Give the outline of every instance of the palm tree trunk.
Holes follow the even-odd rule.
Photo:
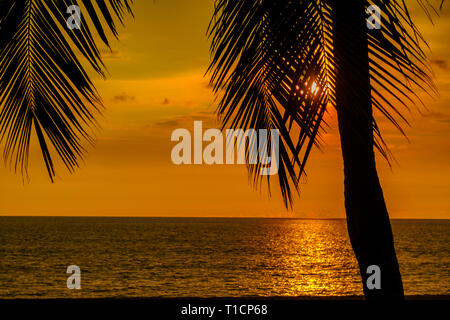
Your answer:
[[[398,262],[396,257],[391,226],[385,202],[376,169],[373,143],[374,141],[372,119],[371,91],[370,86],[367,30],[365,9],[366,1],[360,0],[333,0],[334,24],[334,48],[337,67],[336,90],[336,101],[341,144],[344,163],[345,185],[345,204],[347,216],[347,224],[350,240],[360,267],[365,296],[369,299],[396,298],[403,299],[403,287]],[[367,268],[371,265],[378,265],[381,270],[381,289],[374,289],[370,290],[367,286],[367,279],[372,274],[367,274]],[[374,29],[368,32],[379,32]]]

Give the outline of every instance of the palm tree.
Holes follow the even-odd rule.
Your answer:
[[[83,56],[96,72],[104,76],[104,67],[95,39],[96,35],[109,47],[105,24],[114,37],[118,37],[115,20],[121,22],[126,13],[132,14],[129,0],[97,0],[95,5],[89,0],[0,0],[0,140],[5,143],[3,155],[15,170],[27,175],[30,142],[34,130],[40,146],[46,167],[52,182],[55,175],[55,168],[51,153],[56,153],[71,173],[77,166],[84,153],[83,142],[93,142],[88,130],[89,126],[96,125],[94,116],[101,110],[102,102],[78,56]],[[71,5],[76,5],[82,8],[81,16],[77,15],[75,10],[68,11],[81,18],[80,28],[67,28],[67,20],[71,17],[67,12]],[[91,21],[95,31],[90,30],[87,21]]]
[[[280,139],[278,181],[286,206],[292,208],[292,189],[298,191],[300,178],[305,174],[305,165],[312,148],[321,146],[320,134],[325,128],[324,115],[329,108],[336,108],[345,173],[345,204],[349,237],[359,265],[366,298],[403,298],[404,294],[388,213],[376,169],[374,147],[390,162],[393,158],[383,139],[373,114],[374,107],[403,133],[400,121],[407,122],[398,108],[421,102],[414,89],[419,88],[433,95],[435,90],[422,46],[426,43],[411,19],[407,6],[402,0],[298,0],[294,1],[272,0],[216,0],[214,14],[209,27],[212,61],[208,70],[216,93],[221,95],[217,113],[224,123],[232,128],[279,129]],[[366,9],[370,5],[376,5],[382,10],[381,30],[368,29]],[[381,273],[381,290],[371,290],[366,286],[367,268],[372,265],[380,266]],[[260,183],[259,165],[248,165],[255,186]],[[429,4],[418,0],[428,14]]]

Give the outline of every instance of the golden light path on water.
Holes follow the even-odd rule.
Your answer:
[[[289,222],[284,227],[283,235],[277,234],[277,242],[271,242],[270,249],[279,254],[278,266],[272,266],[283,275],[285,292],[280,294],[292,296],[307,295],[332,295],[351,294],[359,291],[361,287],[356,261],[348,244],[345,226],[339,221],[330,221],[324,222],[318,221],[314,223],[307,223],[308,227],[304,229],[305,225]]]

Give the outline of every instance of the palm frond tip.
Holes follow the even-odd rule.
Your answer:
[[[84,151],[83,140],[90,142],[93,140],[87,130],[89,126],[95,124],[95,114],[99,112],[101,107],[101,100],[74,49],[78,50],[95,71],[103,75],[104,68],[97,45],[93,39],[96,32],[105,44],[109,45],[102,22],[106,23],[114,36],[118,36],[114,20],[122,21],[124,14],[131,11],[129,0],[97,0],[95,8],[90,0],[72,1],[55,0],[51,1],[37,0],[2,0],[0,7],[0,136],[5,145],[3,155],[5,160],[9,160],[14,169],[27,176],[30,142],[34,131],[41,148],[45,164],[51,179],[55,176],[55,167],[52,155],[54,151],[69,170],[73,171]],[[67,8],[71,5],[77,5],[84,9],[82,13],[82,28],[71,30],[66,28]],[[87,22],[92,20],[95,31],[91,31]]]

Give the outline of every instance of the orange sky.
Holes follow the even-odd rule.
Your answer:
[[[275,186],[272,200],[268,198],[266,188],[255,192],[248,182],[245,166],[174,166],[169,155],[174,144],[170,140],[171,132],[178,127],[193,130],[193,120],[203,120],[205,126],[218,127],[213,116],[216,104],[204,74],[209,61],[209,45],[205,33],[212,12],[213,0],[164,0],[160,1],[134,1],[135,20],[128,19],[119,42],[113,42],[113,52],[104,51],[104,59],[110,74],[106,82],[94,75],[95,82],[107,109],[103,117],[99,118],[102,128],[96,131],[97,141],[95,148],[90,148],[82,167],[71,176],[61,167],[55,184],[51,184],[44,169],[40,155],[34,146],[29,183],[23,183],[21,177],[12,173],[5,166],[1,170],[2,180],[0,184],[0,215],[78,215],[101,216],[232,216],[325,218],[344,217],[343,172],[335,115],[330,113],[331,130],[324,137],[326,145],[323,152],[315,150],[311,156],[307,167],[308,177],[301,186],[301,197],[296,199],[293,212],[287,212]],[[419,10],[412,11],[432,49],[430,59],[433,63],[438,87],[441,95],[436,101],[426,100],[429,110],[422,117],[415,111],[406,114],[412,125],[407,131],[410,143],[384,120],[380,119],[381,128],[398,162],[391,170],[384,161],[379,158],[378,167],[391,218],[450,218],[450,84],[450,45],[447,37],[450,26],[450,11],[448,5],[433,27]]]

